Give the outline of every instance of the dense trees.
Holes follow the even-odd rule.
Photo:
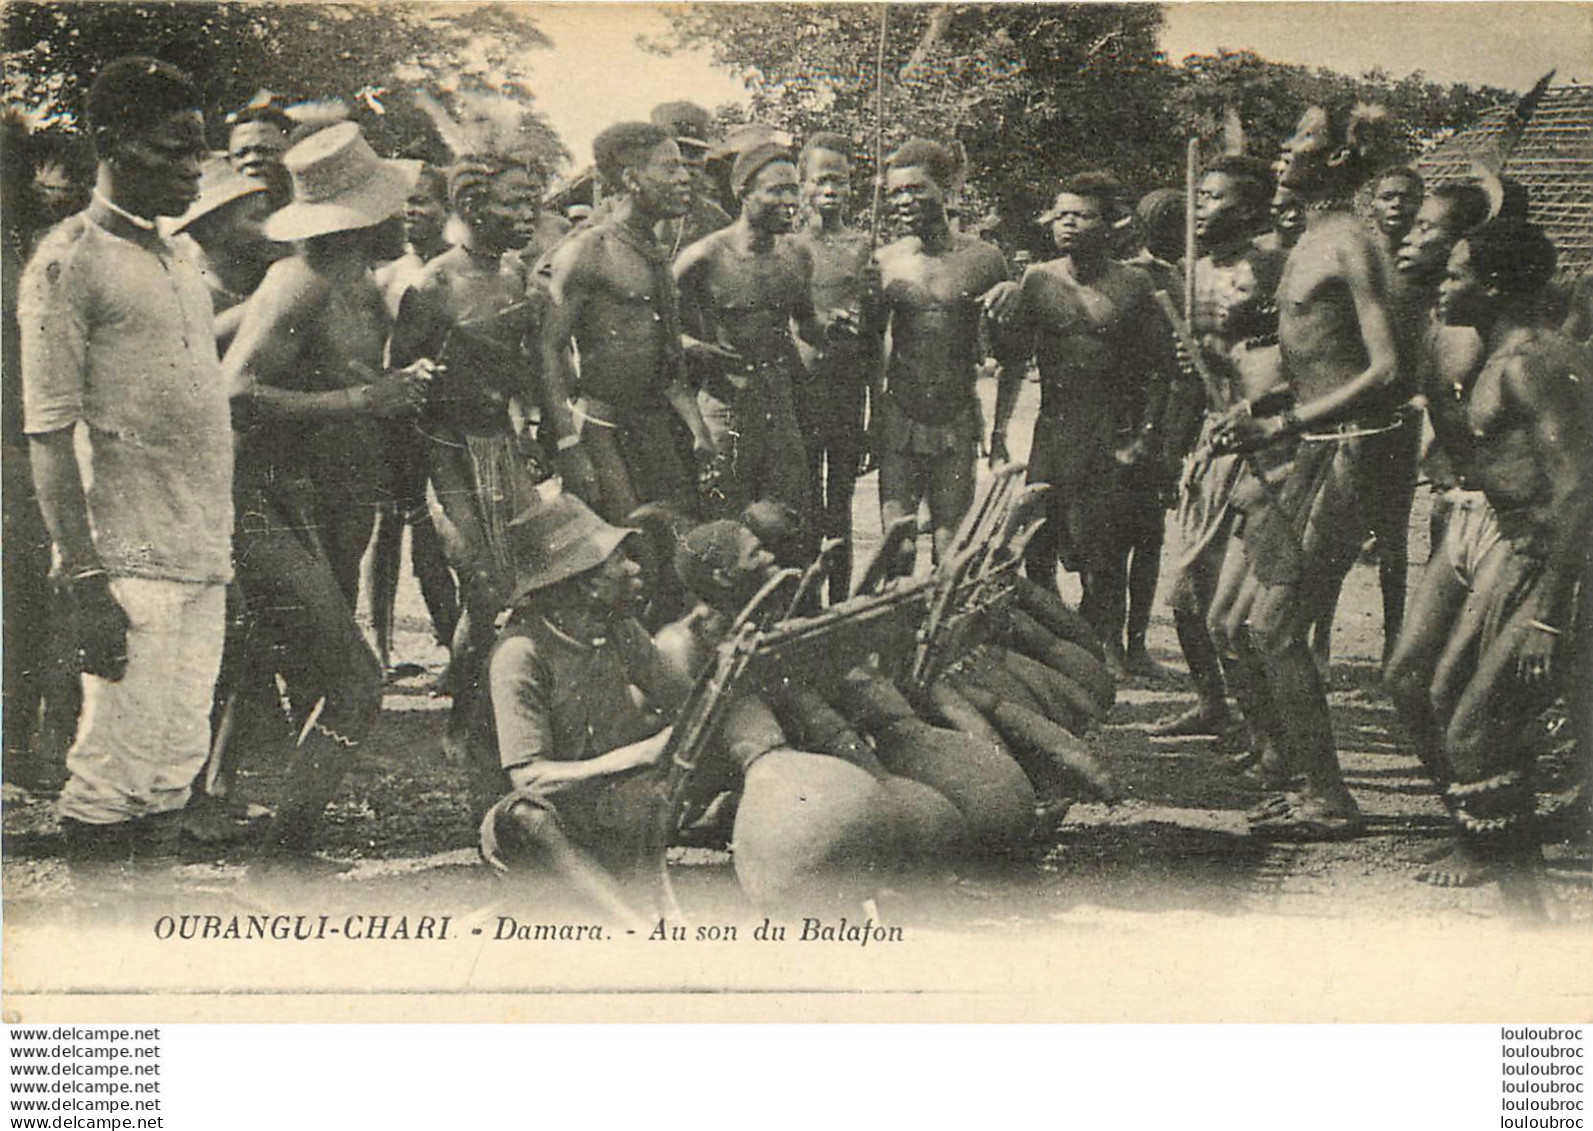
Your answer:
[[[378,148],[393,152],[419,138],[423,156],[439,156],[431,124],[402,93],[420,86],[442,96],[461,90],[491,90],[531,105],[524,69],[527,53],[549,45],[524,7],[461,6],[394,3],[333,4],[18,2],[5,4],[0,23],[7,104],[23,106],[36,121],[72,124],[93,74],[109,59],[128,53],[153,54],[180,64],[197,79],[208,100],[207,117],[218,129],[222,116],[264,87],[294,99],[340,98],[349,101]],[[541,158],[552,167],[569,156],[553,130],[542,120]]]
[[[1179,183],[1185,138],[1192,133],[1215,145],[1232,108],[1244,123],[1250,153],[1272,155],[1306,104],[1321,98],[1357,97],[1385,101],[1400,121],[1408,149],[1467,122],[1478,110],[1508,97],[1506,92],[1430,84],[1418,74],[1397,82],[1376,73],[1354,78],[1323,70],[1273,63],[1242,50],[1169,62],[1158,51],[1161,9],[1147,4],[1014,5],[896,5],[889,6],[884,70],[887,108],[884,129],[886,149],[914,134],[960,141],[967,153],[970,212],[994,211],[1010,244],[1034,243],[1039,237],[1029,222],[1061,176],[1089,167],[1107,167],[1134,186]],[[866,156],[859,180],[867,180],[874,142],[877,51],[883,5],[760,4],[687,6],[672,12],[673,37],[657,48],[704,47],[748,85],[751,115],[801,136],[822,128],[850,134]]]

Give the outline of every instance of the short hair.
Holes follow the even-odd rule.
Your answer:
[[[888,157],[885,162],[886,169],[925,168],[941,188],[949,187],[959,173],[959,160],[950,148],[928,139],[912,138]]]
[[[850,139],[838,133],[822,131],[812,134],[803,146],[798,157],[798,173],[805,178],[811,155],[820,152],[826,152],[838,155],[851,162],[853,145]]]
[[[1539,226],[1519,219],[1508,218],[1490,221],[1462,238],[1469,248],[1472,269],[1483,282],[1497,288],[1507,300],[1534,299],[1547,287],[1557,268],[1557,250]]]
[[[608,185],[615,187],[622,185],[624,171],[644,164],[651,151],[664,142],[672,139],[673,135],[659,125],[648,122],[621,122],[602,131],[593,141],[594,159],[600,174]]]
[[[1125,209],[1123,186],[1114,175],[1103,170],[1092,170],[1075,174],[1064,179],[1059,185],[1057,193],[1078,196],[1095,200],[1105,215],[1111,218],[1121,216]]]
[[[1411,183],[1419,195],[1424,193],[1425,189],[1424,181],[1417,169],[1409,165],[1401,164],[1394,164],[1386,167],[1379,171],[1373,179],[1373,184],[1378,184],[1387,179],[1402,179]]]
[[[726,519],[698,525],[688,532],[678,545],[674,559],[675,572],[683,586],[697,598],[711,604],[725,592],[725,588],[714,576],[716,571],[734,569],[740,557],[743,533],[747,530],[741,523]]]
[[[1205,168],[1204,173],[1215,173],[1225,175],[1240,188],[1247,201],[1264,213],[1272,198],[1275,188],[1275,182],[1271,166],[1259,158],[1237,154],[1219,156]]]
[[[1490,205],[1486,191],[1479,184],[1464,182],[1442,184],[1435,187],[1428,196],[1428,200],[1444,202],[1448,208],[1450,229],[1463,235],[1484,222],[1488,217]]]
[[[161,120],[179,112],[202,109],[203,99],[199,90],[187,74],[171,64],[145,55],[117,59],[106,66],[94,80],[87,97],[87,123],[97,152],[103,157],[111,146],[132,135],[147,131]]]
[[[292,117],[275,104],[258,105],[252,104],[227,115],[226,120],[230,136],[231,131],[240,126],[256,123],[268,124],[276,127],[286,134],[291,134],[295,128],[296,124]]]

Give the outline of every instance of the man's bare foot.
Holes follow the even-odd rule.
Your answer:
[[[1302,798],[1291,805],[1282,813],[1251,820],[1250,827],[1253,834],[1264,840],[1294,842],[1320,842],[1347,839],[1359,835],[1365,828],[1364,820],[1352,800],[1347,807],[1316,798]]]
[[[1225,707],[1219,711],[1209,704],[1199,703],[1185,711],[1159,720],[1146,731],[1152,737],[1221,736],[1234,725],[1234,720]]]
[[[1165,682],[1171,678],[1171,673],[1155,661],[1149,654],[1144,645],[1129,648],[1124,662],[1127,672],[1134,676],[1156,682]]]

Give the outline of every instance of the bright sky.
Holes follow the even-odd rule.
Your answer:
[[[1525,91],[1548,68],[1558,67],[1558,81],[1593,81],[1593,2],[1344,3],[1199,3],[1170,4],[1162,46],[1172,60],[1221,48],[1250,48],[1269,60],[1334,68],[1354,75],[1376,66],[1399,78],[1419,68],[1435,81],[1489,84]],[[668,28],[662,10],[652,4],[540,4],[533,9],[535,20],[556,46],[532,56],[532,77],[538,101],[582,165],[589,160],[591,138],[605,126],[621,119],[644,118],[657,102],[687,97],[709,108],[744,97],[740,82],[713,67],[706,53],[659,58],[636,47],[637,36],[659,36]]]

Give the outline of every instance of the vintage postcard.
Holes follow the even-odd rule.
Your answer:
[[[1578,3],[680,4],[9,3],[0,8],[4,58],[4,1014],[6,1021],[748,1021],[1391,1022],[1578,1021],[1593,1014],[1587,556],[1593,525],[1593,6]]]

